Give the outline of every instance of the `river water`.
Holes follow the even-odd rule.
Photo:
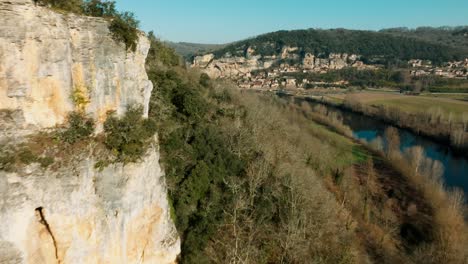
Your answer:
[[[434,141],[425,137],[420,136],[407,130],[397,128],[400,138],[400,149],[404,154],[410,147],[420,146],[423,148],[425,156],[435,161],[439,161],[443,166],[443,170],[442,179],[448,189],[457,188],[463,190],[465,194],[465,198],[468,202],[468,158],[463,156],[457,155],[447,146]],[[382,144],[385,149],[385,130],[390,126],[383,122],[364,115],[338,109],[330,106],[326,106],[329,111],[335,111],[339,113],[343,119],[343,123],[352,129],[354,138],[370,142],[381,139]],[[309,102],[313,106],[318,103]]]

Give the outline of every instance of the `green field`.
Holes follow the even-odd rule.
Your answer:
[[[468,101],[461,100],[468,97],[468,94],[459,94],[455,95],[439,94],[416,96],[403,95],[396,93],[368,92],[359,92],[361,93],[356,93],[344,95],[331,95],[327,97],[333,102],[336,102],[350,100],[367,105],[377,106],[382,105],[392,107],[396,107],[403,111],[411,113],[422,112],[436,112],[440,111],[447,116],[452,114],[455,119],[460,119],[464,116],[468,116]]]

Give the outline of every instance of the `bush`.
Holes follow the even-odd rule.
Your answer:
[[[23,150],[22,148],[18,154],[18,156],[19,158],[22,163],[28,165],[32,163],[37,161],[37,159],[35,155],[33,154],[31,150],[24,148]]]
[[[10,152],[6,152],[4,153],[0,153],[0,172],[1,170],[8,171],[12,171],[14,167],[15,161],[15,156]]]
[[[114,17],[109,28],[113,36],[116,41],[123,42],[126,46],[127,50],[136,51],[139,36],[138,35],[138,30],[137,30],[139,22],[135,18],[133,13],[125,12]]]
[[[169,66],[179,66],[181,63],[181,58],[177,54],[173,48],[167,46],[162,42],[155,37],[153,31],[149,31],[148,37],[151,43],[151,47],[148,53],[147,61],[149,65],[154,62],[159,62],[163,64]]]
[[[141,158],[145,153],[148,147],[148,143],[156,131],[156,125],[154,121],[149,119],[142,119],[143,108],[140,106],[132,106],[127,111],[125,115],[121,118],[117,117],[114,112],[109,113],[108,117],[104,124],[105,138],[104,142],[107,148],[113,151],[119,161],[126,162],[135,162]]]
[[[66,143],[73,144],[81,140],[88,138],[93,134],[94,130],[94,119],[86,117],[83,113],[77,112],[71,112],[68,116],[68,122],[67,129],[59,133],[59,138]]]
[[[117,15],[118,13],[115,7],[115,1],[104,1],[104,2],[100,0],[89,0],[85,3],[84,8],[84,13],[87,15],[97,17],[113,17]]]
[[[34,153],[28,146],[24,146],[19,148],[14,148],[6,152],[0,153],[0,170],[9,171],[13,171],[17,166],[21,164],[28,165],[36,162],[40,164],[42,168],[46,168],[50,166],[54,162],[54,158],[46,156],[40,158],[38,153]]]
[[[47,156],[45,157],[41,157],[36,161],[39,162],[42,168],[47,168],[54,163],[54,158],[52,157]]]
[[[91,0],[35,0],[38,4],[46,5],[58,10],[73,13],[96,17],[103,17],[112,19],[109,29],[111,32],[115,40],[121,42],[125,43],[127,50],[136,51],[138,39],[138,30],[139,22],[131,12],[118,12],[115,7],[116,5],[115,1]]]
[[[83,0],[35,0],[35,4],[36,3],[52,7],[52,8],[68,12],[70,12],[78,14],[82,14],[84,5]]]
[[[208,87],[210,86],[210,82],[211,80],[208,74],[204,73],[202,73],[200,77],[199,84],[203,86],[204,87]]]

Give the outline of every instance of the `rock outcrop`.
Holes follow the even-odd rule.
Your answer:
[[[226,78],[235,79],[250,78],[253,71],[262,70],[273,70],[274,66],[278,66],[280,72],[296,72],[300,71],[311,72],[321,72],[331,70],[339,70],[347,67],[368,68],[359,59],[359,55],[349,55],[345,53],[332,53],[325,57],[320,57],[310,53],[303,55],[298,47],[294,47],[284,46],[278,55],[265,56],[259,55],[255,55],[255,50],[251,47],[247,48],[244,56],[233,56],[230,54],[226,54],[221,57],[216,58],[214,54],[208,54],[195,57],[192,63],[192,67],[201,68],[213,78]]]
[[[81,146],[82,151],[73,154],[71,161],[46,170],[37,164],[20,167],[11,172],[0,171],[0,263],[68,264],[95,263],[174,263],[180,251],[180,242],[174,224],[171,220],[165,181],[159,162],[159,151],[156,143],[140,162],[131,164],[113,164],[101,170],[95,168],[96,161],[93,146]],[[23,141],[25,136],[62,123],[70,111],[80,109],[95,118],[98,126],[102,125],[109,110],[115,111],[121,116],[131,104],[143,105],[147,114],[152,85],[145,72],[145,62],[149,46],[147,39],[142,33],[136,52],[127,52],[124,44],[114,41],[108,29],[108,20],[57,13],[45,7],[35,6],[31,0],[0,0],[0,143],[14,144]]]
[[[69,14],[65,15],[54,12],[45,7],[35,6],[32,0],[0,0],[0,106],[1,110],[19,111],[15,131],[51,127],[63,122],[68,112],[80,106],[101,124],[109,110],[115,110],[119,114],[123,114],[129,104],[147,105],[153,85],[149,82],[145,69],[145,61],[149,47],[149,41],[142,35],[136,52],[126,52],[124,45],[113,40],[108,28],[108,21],[101,18],[86,17]],[[81,100],[77,102],[78,95]]]
[[[180,251],[180,242],[170,216],[163,173],[159,164],[159,155],[157,149],[153,148],[141,163],[128,165],[116,164],[109,166],[101,171],[94,169],[95,161],[90,154],[77,157],[74,162],[57,170],[44,170],[38,165],[31,165],[13,173],[0,172],[0,221],[4,224],[0,225],[0,263],[25,263],[38,264],[61,263],[173,263]]]

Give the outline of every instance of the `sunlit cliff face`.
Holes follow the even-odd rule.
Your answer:
[[[159,163],[159,150],[156,142],[140,162],[133,164],[112,164],[101,170],[94,168],[98,157],[93,156],[93,146],[86,146],[67,163],[52,169],[45,169],[34,163],[11,172],[0,171],[0,237],[0,263],[174,263],[180,251],[180,241],[170,216],[164,174]],[[10,143],[20,142],[22,136],[39,132],[44,128],[52,127],[63,122],[70,111],[83,111],[95,119],[99,128],[105,120],[108,110],[123,114],[129,105],[138,104],[143,106],[147,115],[152,85],[145,72],[145,61],[150,42],[142,34],[136,52],[126,52],[124,44],[115,42],[110,35],[107,22],[103,19],[59,14],[26,0],[0,0],[0,143],[7,137]]]
[[[109,32],[107,22],[103,19],[59,14],[42,7],[37,7],[30,1],[25,0],[5,1],[1,0],[0,5],[0,14],[2,22],[0,26],[0,103],[0,109],[21,110],[24,121],[19,127],[33,126],[41,128],[50,127],[63,122],[68,112],[79,108],[83,109],[100,123],[104,121],[108,110],[114,110],[121,115],[130,104],[147,105],[152,87],[145,70],[145,61],[150,42],[142,35],[136,52],[126,52],[123,44],[115,42]],[[78,100],[75,96],[77,92],[85,97]]]

